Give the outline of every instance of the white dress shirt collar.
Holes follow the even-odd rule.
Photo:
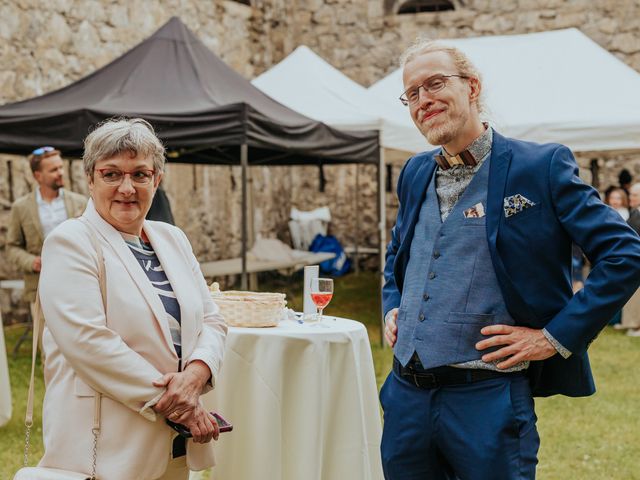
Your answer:
[[[64,192],[62,188],[58,190],[58,195],[54,200],[49,203],[44,200],[40,191],[40,188],[36,188],[36,198],[39,216],[44,238],[58,225],[68,218],[64,201]]]

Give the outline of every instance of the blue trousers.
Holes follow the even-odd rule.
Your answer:
[[[535,476],[539,444],[533,400],[527,378],[524,374],[486,380],[468,384],[428,389],[420,389],[391,372],[381,389],[380,398],[384,413],[384,424],[381,450],[384,474],[387,480],[533,480]]]

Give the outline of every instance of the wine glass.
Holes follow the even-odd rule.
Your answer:
[[[318,322],[322,322],[322,315],[324,308],[328,305],[332,298],[333,294],[333,279],[327,278],[314,278],[311,283],[311,298],[318,310]]]

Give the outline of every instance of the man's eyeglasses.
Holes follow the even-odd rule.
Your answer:
[[[32,155],[40,156],[46,153],[51,152],[57,150],[53,147],[49,146],[43,146],[32,151]]]
[[[444,89],[447,85],[448,78],[455,77],[466,79],[470,77],[454,74],[451,75],[436,75],[428,78],[421,84],[416,87],[412,87],[406,90],[399,98],[403,105],[414,105],[419,102],[420,94],[419,89],[423,88],[427,93],[434,94]]]
[[[106,168],[102,169],[95,169],[100,175],[102,179],[107,185],[118,186],[123,182],[126,175],[129,175],[132,182],[141,185],[149,184],[153,179],[155,174],[155,170],[141,169],[131,171],[127,171],[111,168]]]

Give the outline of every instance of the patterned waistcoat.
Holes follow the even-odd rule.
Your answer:
[[[486,216],[465,218],[465,211],[481,202],[486,212],[486,205],[490,158],[487,158],[444,222],[441,221],[434,176],[429,184],[425,200],[420,212],[410,249],[410,257],[407,269],[398,316],[398,340],[393,352],[404,366],[416,351],[425,369],[480,359],[482,353],[475,349],[475,344],[485,337],[479,332],[483,326],[497,323],[511,325],[515,323],[507,311],[492,264],[486,234],[485,224]]]

